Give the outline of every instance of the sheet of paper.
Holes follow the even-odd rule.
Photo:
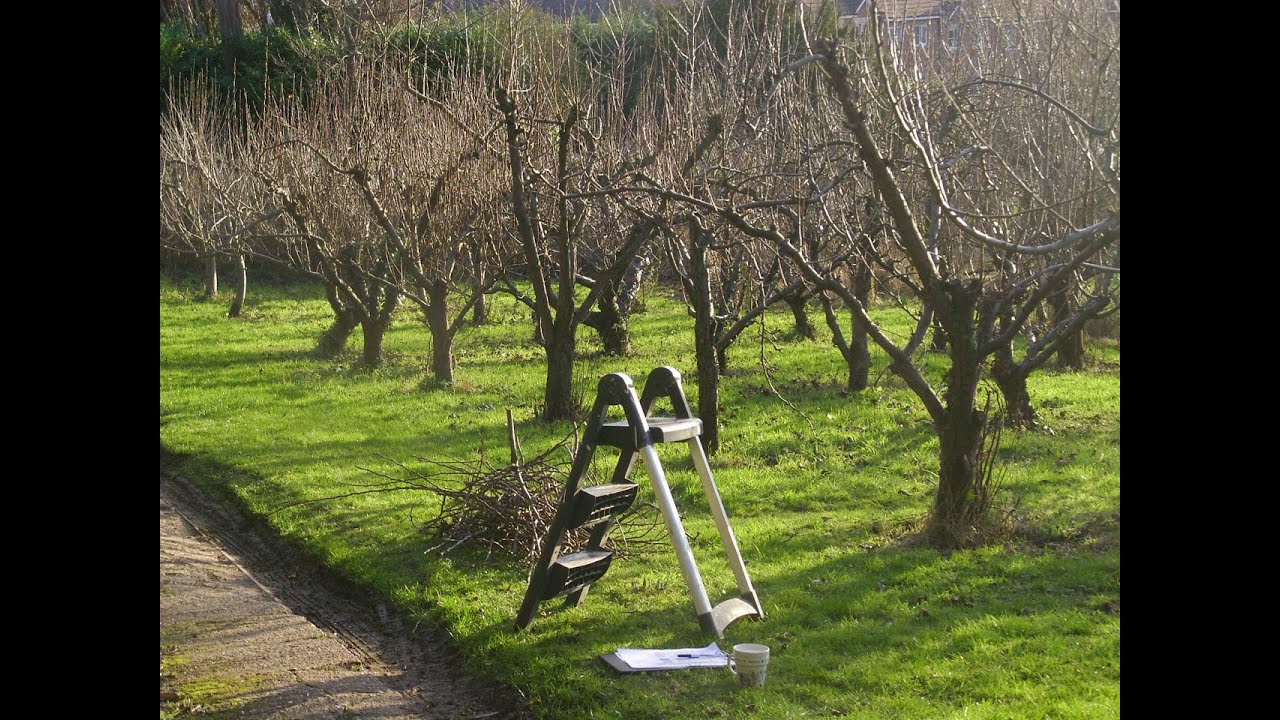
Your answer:
[[[618,649],[615,654],[630,667],[637,670],[694,668],[699,667],[725,667],[727,658],[714,642],[703,648],[653,649]]]

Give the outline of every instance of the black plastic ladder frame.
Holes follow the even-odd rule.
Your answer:
[[[628,481],[638,454],[653,484],[657,501],[673,544],[702,629],[722,639],[725,628],[740,617],[765,617],[752,585],[700,441],[701,421],[693,416],[683,392],[680,372],[666,365],[652,371],[646,381],[642,398],[637,398],[632,380],[624,373],[612,373],[600,378],[596,402],[592,409],[558,511],[550,527],[515,623],[517,630],[529,627],[540,603],[565,594],[569,605],[581,605],[592,584],[607,571],[613,552],[602,548],[616,517],[634,502],[636,486]],[[656,451],[654,443],[683,441],[688,445],[738,586],[739,596],[711,606]],[[583,479],[598,444],[620,448],[621,453],[610,483],[584,489]],[[561,545],[568,530],[584,526],[594,526],[586,548],[580,552],[561,556]],[[659,396],[670,399],[675,418],[650,418],[646,416]],[[626,421],[605,422],[610,407],[622,406]]]

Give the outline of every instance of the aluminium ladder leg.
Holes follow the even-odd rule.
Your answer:
[[[697,471],[739,591],[739,597],[726,600],[708,609],[697,601],[700,589],[702,597],[706,596],[700,576],[694,568],[696,584],[687,580],[698,614],[700,625],[709,633],[722,639],[724,628],[741,617],[753,616],[763,620],[764,612],[748,574],[700,439],[701,421],[694,437],[682,438],[689,447],[693,463]],[[646,415],[657,396],[665,396],[670,400],[677,420],[693,418],[691,409],[683,392],[680,372],[673,367],[663,366],[652,371],[646,380],[642,405]],[[678,533],[669,529],[678,554],[689,553],[688,565],[693,568],[694,560],[686,542],[675,543],[676,536],[684,539],[683,528]],[[686,564],[682,558],[682,570]]]
[[[676,508],[664,472],[653,445],[648,445],[641,450],[641,456],[649,476],[654,486],[655,495],[679,562],[686,584],[689,588],[700,624],[707,630],[706,619],[711,617],[712,608]]]
[[[727,615],[734,611],[747,615],[755,614],[760,619],[764,619],[764,612],[747,572],[736,538],[728,521],[727,514],[711,473],[708,461],[700,442],[695,438],[687,441],[698,473],[730,565],[735,577],[740,595],[739,599],[746,607],[726,601],[723,605],[722,615]],[[717,622],[723,621],[722,628],[741,615],[736,615],[729,618],[716,618]]]

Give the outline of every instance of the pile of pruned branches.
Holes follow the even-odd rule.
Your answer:
[[[576,433],[531,460],[524,459],[509,415],[508,434],[512,449],[510,463],[496,466],[480,453],[475,460],[439,460],[416,458],[429,468],[420,472],[392,459],[401,472],[397,475],[361,468],[381,478],[379,482],[363,485],[362,493],[382,491],[427,491],[439,500],[433,516],[416,525],[433,542],[427,551],[446,555],[464,546],[483,547],[488,558],[496,553],[533,562],[558,508],[576,451]],[[610,538],[615,553],[622,555],[662,543],[660,515],[652,504],[638,503],[619,517]],[[580,528],[567,534],[566,548],[577,548],[585,542],[589,532]]]

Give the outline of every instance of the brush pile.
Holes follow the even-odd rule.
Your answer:
[[[429,492],[439,500],[435,515],[417,525],[432,541],[427,551],[446,555],[464,546],[484,547],[487,559],[495,553],[531,562],[537,557],[548,528],[556,514],[572,464],[573,452],[569,446],[572,436],[531,460],[524,460],[510,426],[512,445],[511,461],[503,466],[492,464],[481,454],[473,461],[420,459],[430,470],[421,473],[393,460],[402,472],[398,477],[370,470],[384,480],[371,487],[388,490],[416,490]],[[619,556],[665,542],[656,506],[639,502],[619,517],[608,542]],[[571,530],[566,539],[565,552],[570,552],[586,543],[588,529]]]

